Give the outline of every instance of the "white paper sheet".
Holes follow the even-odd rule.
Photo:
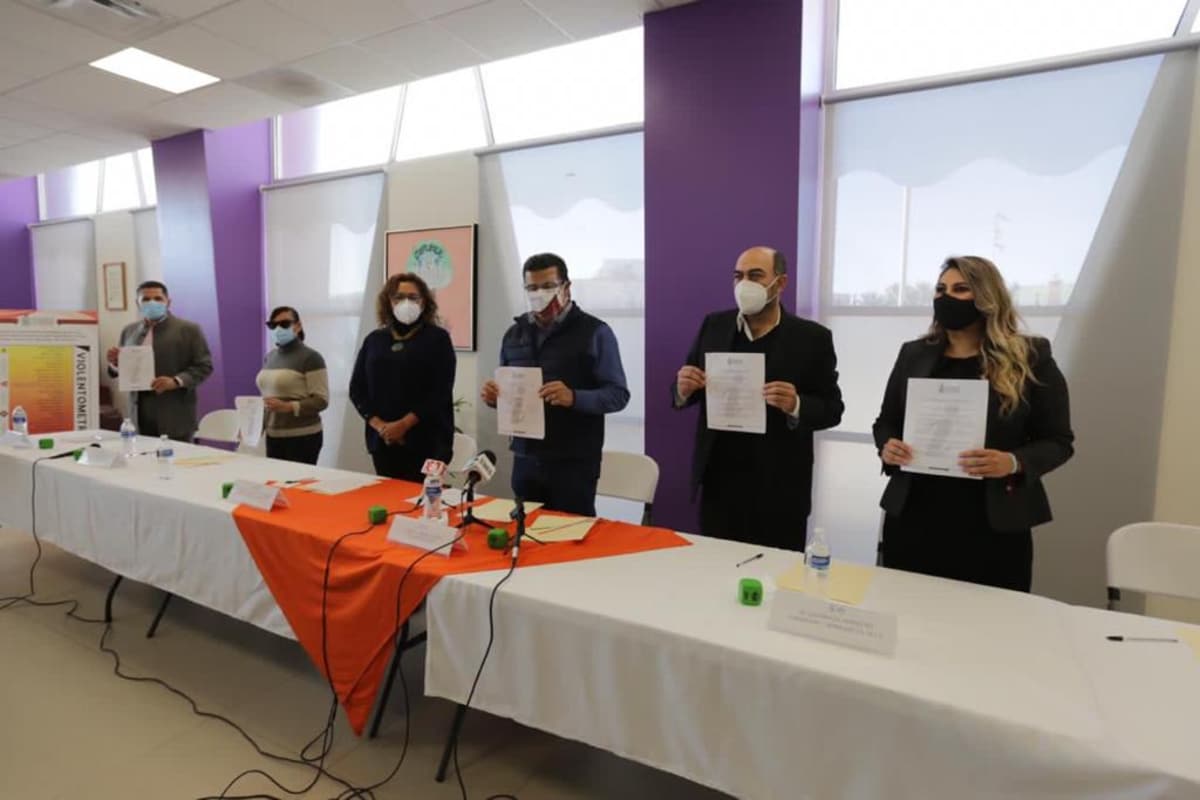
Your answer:
[[[239,430],[242,441],[251,447],[257,446],[262,436],[265,410],[263,397],[257,396],[236,396],[235,401]]]
[[[154,355],[152,346],[146,345],[120,347],[118,354],[118,390],[122,392],[134,392],[151,390],[155,376],[155,366]]]
[[[986,438],[988,391],[989,383],[984,380],[946,380],[909,378],[903,439],[913,450],[913,463],[901,468],[908,472],[973,479],[980,479],[967,474],[958,464],[959,454],[964,451],[984,448]]]
[[[727,431],[762,434],[766,432],[766,406],[763,394],[765,382],[765,355],[761,353],[708,353],[705,357],[707,425],[709,429]]]
[[[544,404],[538,393],[543,384],[542,368],[514,367],[498,367],[495,373],[495,380],[500,389],[497,405],[499,434],[523,438],[540,440],[545,438],[545,413]]]

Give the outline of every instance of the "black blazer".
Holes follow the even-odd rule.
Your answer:
[[[769,498],[786,498],[794,503],[795,512],[806,517],[811,509],[811,486],[813,455],[813,431],[833,427],[840,422],[844,407],[837,381],[836,358],[830,330],[817,323],[791,315],[784,311],[775,334],[779,339],[765,363],[766,382],[783,381],[792,383],[801,397],[799,420],[789,424],[789,415],[773,407],[768,408],[767,434],[756,437],[758,451],[746,477],[754,488],[754,502],[770,502]],[[687,364],[703,369],[705,353],[732,351],[736,336],[745,336],[737,330],[737,310],[710,313],[705,319],[687,357]],[[717,432],[707,428],[705,391],[701,390],[689,397],[684,407],[699,403],[702,408],[697,424],[691,479],[693,501],[703,480]],[[672,382],[671,395],[673,404],[676,397],[676,386]]]
[[[1010,415],[1002,416],[999,410],[1000,397],[993,388],[989,392],[986,448],[1015,453],[1022,466],[1022,472],[1002,479],[985,479],[987,518],[992,528],[999,531],[1021,531],[1052,520],[1051,510],[1041,477],[1068,461],[1074,454],[1067,383],[1051,354],[1050,344],[1045,338],[1029,337],[1034,380],[1027,385],[1024,399]],[[879,415],[873,426],[874,439],[879,451],[890,438],[902,439],[908,378],[929,378],[945,348],[944,343],[925,338],[904,343],[888,381]],[[886,464],[883,471],[891,477],[879,504],[890,515],[899,516],[904,509],[913,475]]]

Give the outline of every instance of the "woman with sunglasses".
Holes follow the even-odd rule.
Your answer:
[[[320,414],[328,405],[329,392],[326,366],[322,356],[304,343],[305,335],[298,312],[294,308],[281,306],[272,311],[266,324],[275,347],[267,355],[255,381],[264,399],[267,457],[316,465],[323,443],[323,432]]]

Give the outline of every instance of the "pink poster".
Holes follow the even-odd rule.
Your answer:
[[[476,225],[406,231],[389,231],[386,235],[386,271],[388,277],[398,273],[411,272],[421,277],[434,293],[442,323],[447,328],[456,349],[473,351],[475,347],[475,265]]]

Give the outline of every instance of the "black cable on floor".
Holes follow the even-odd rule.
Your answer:
[[[467,698],[464,704],[463,714],[469,709],[494,643],[495,633],[494,604],[498,591],[513,575],[517,565],[517,560],[515,555],[507,572],[494,586],[489,597],[488,610],[489,633],[486,647]],[[463,800],[469,800],[458,757],[458,745],[460,736],[456,736],[452,746],[453,763],[457,780]],[[506,797],[511,797],[511,795],[494,795],[490,800]]]

